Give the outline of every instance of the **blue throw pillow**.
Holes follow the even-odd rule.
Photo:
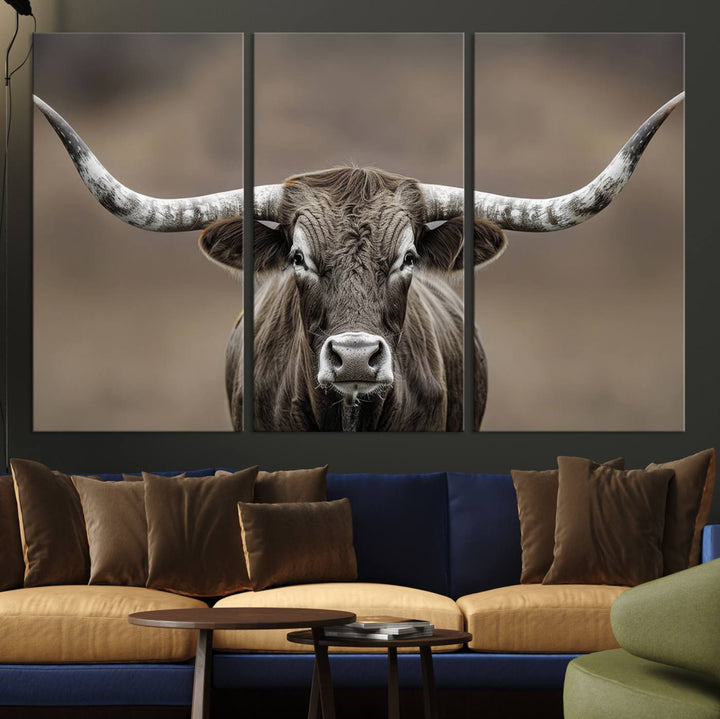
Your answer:
[[[447,489],[446,472],[429,474],[327,474],[327,499],[334,500],[346,497],[350,500],[353,519],[354,540],[358,569],[358,581],[402,585],[426,590],[445,595],[449,594]]]
[[[448,472],[450,555],[451,596],[455,598],[485,590],[520,583],[521,557],[520,529],[516,494],[510,474],[468,474]]]

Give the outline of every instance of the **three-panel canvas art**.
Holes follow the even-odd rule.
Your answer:
[[[239,34],[37,34],[34,53],[34,431],[243,431],[244,359],[252,355],[253,431],[676,431],[684,429],[684,219],[682,34],[476,34],[471,68],[462,33],[255,34],[252,93],[243,84],[244,37]],[[243,116],[248,102],[253,114],[253,273],[244,268],[244,189]],[[246,347],[243,279],[253,279],[254,347]],[[474,164],[474,232],[466,234],[464,177]],[[474,323],[468,323],[464,277],[474,276]],[[467,70],[474,73],[474,106],[463,91]],[[474,127],[474,157],[464,142],[467,121]],[[472,427],[465,426],[464,402],[473,398]],[[464,272],[465,259],[474,258],[474,275]]]

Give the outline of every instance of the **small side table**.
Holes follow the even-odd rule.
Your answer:
[[[424,710],[425,719],[437,719],[438,714],[432,655],[432,647],[470,642],[472,634],[453,630],[436,629],[431,636],[391,640],[379,640],[356,638],[331,638],[323,636],[318,639],[318,633],[323,630],[290,632],[287,638],[293,643],[314,645],[316,659],[308,715],[308,719],[316,719],[319,707],[318,696],[327,686],[331,686],[330,666],[327,657],[327,648],[331,646],[340,647],[387,647],[388,657],[388,719],[399,719],[399,691],[397,649],[401,647],[418,647],[420,652],[423,680]],[[324,712],[326,701],[322,701],[323,719],[330,719]]]
[[[322,627],[342,625],[355,621],[356,614],[344,611],[283,608],[200,608],[196,609],[160,610],[130,614],[128,619],[131,624],[153,627],[191,629],[199,630],[194,675],[191,719],[210,719],[210,692],[212,684],[212,651],[213,631],[217,629],[240,630],[263,629],[289,629],[301,627],[311,627],[310,636],[322,637]],[[319,686],[323,712],[326,719],[334,719],[334,704],[332,688],[328,681],[326,686]],[[329,665],[325,648],[325,664],[322,669],[329,679]]]

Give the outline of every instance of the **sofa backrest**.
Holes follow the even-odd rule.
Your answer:
[[[173,476],[184,472],[189,477],[202,477],[214,475],[216,468],[204,468],[206,469],[192,470],[153,471],[152,473],[163,476]],[[140,476],[141,472],[127,472],[123,473],[112,473],[94,474],[93,476],[106,481],[123,481],[123,474],[127,474],[136,476]]]
[[[469,474],[440,472],[425,474],[327,474],[328,500],[348,497],[352,506],[354,538],[359,581],[403,585],[450,596],[454,598],[497,587],[519,583],[521,568],[520,532],[516,497],[511,476],[502,474]],[[215,469],[187,470],[187,476],[209,476]],[[95,475],[106,480],[122,480],[122,473]],[[178,474],[179,470],[156,474]]]
[[[492,588],[519,583],[521,568],[520,530],[516,497],[511,475],[446,473],[394,475],[372,474],[328,474],[328,499],[349,498],[352,507],[359,581],[406,585],[448,595],[454,598]]]

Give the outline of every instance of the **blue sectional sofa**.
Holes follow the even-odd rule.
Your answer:
[[[436,473],[408,475],[328,474],[328,499],[349,497],[352,507],[359,584],[386,585],[382,591],[399,597],[397,606],[382,607],[387,612],[420,611],[424,600],[458,613],[455,623],[487,628],[475,634],[472,647],[435,655],[435,669],[438,688],[561,689],[568,662],[580,653],[615,646],[609,627],[609,606],[622,589],[578,587],[554,591],[552,603],[543,585],[518,586],[521,568],[520,532],[515,493],[510,475]],[[188,705],[192,698],[193,659],[166,662],[58,663],[33,662],[31,658],[19,663],[0,663],[0,706],[161,705]],[[226,639],[226,648],[214,658],[214,687],[221,689],[265,688],[306,689],[311,683],[313,655],[294,651],[257,652]],[[331,661],[334,685],[341,688],[382,687],[386,685],[386,659],[382,653],[333,654]],[[277,599],[292,603],[296,588],[278,588],[222,600],[231,604],[274,604]],[[558,631],[567,616],[578,613],[578,601],[588,613],[591,638],[572,638],[571,631]],[[421,687],[420,661],[416,654],[400,655],[400,686]],[[720,524],[704,529],[703,562],[720,556]],[[455,600],[472,595],[459,606],[477,606],[483,614],[473,622],[459,611]],[[14,621],[4,614],[3,591],[0,595],[0,634],[4,622]],[[120,473],[100,476],[109,482],[123,479]],[[318,586],[316,606],[323,605],[323,585]],[[189,471],[190,476],[205,476],[215,470]],[[372,597],[373,587],[359,587]],[[0,662],[6,661],[0,645]]]

